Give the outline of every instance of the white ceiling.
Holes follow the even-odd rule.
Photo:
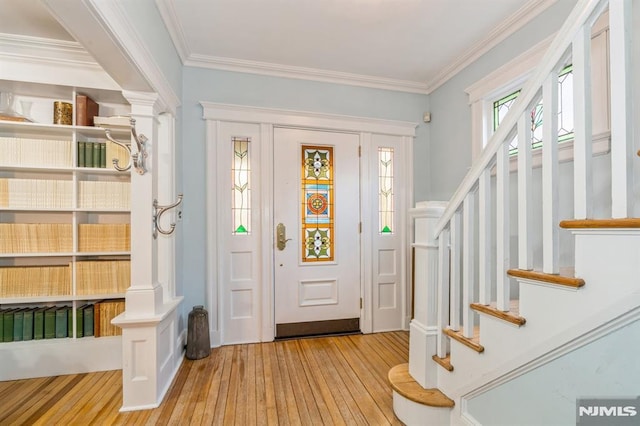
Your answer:
[[[155,0],[183,63],[187,65],[337,82],[415,92],[428,93],[462,68],[472,60],[492,47],[556,0]],[[62,40],[73,39],[51,16],[38,0],[0,0],[0,33],[25,35]]]

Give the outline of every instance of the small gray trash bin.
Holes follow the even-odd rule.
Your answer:
[[[186,355],[187,359],[194,360],[204,358],[209,356],[211,351],[209,331],[208,313],[201,304],[193,307],[192,311],[188,314],[188,325],[187,344]]]

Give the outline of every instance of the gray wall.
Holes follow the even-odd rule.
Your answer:
[[[630,347],[631,343],[640,341],[640,320],[548,363],[526,374],[468,401],[467,408],[470,415],[482,425],[491,426],[533,426],[576,425],[576,398],[599,398],[610,397],[637,398],[640,394],[640,367],[637,352]]]
[[[422,122],[423,111],[429,111],[429,100],[426,95],[389,91],[310,81],[186,67],[183,74],[182,141],[181,190],[184,194],[183,216],[180,248],[182,252],[181,264],[183,287],[185,311],[198,304],[206,304],[206,246],[205,125],[202,115],[201,101],[298,110],[406,121],[422,124],[417,128],[414,146],[414,173],[415,199],[427,199],[429,191],[429,174],[428,170],[429,142],[427,125]]]

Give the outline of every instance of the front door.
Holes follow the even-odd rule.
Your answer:
[[[276,236],[274,261],[275,311],[276,337],[287,337],[356,331],[360,330],[361,265],[360,256],[360,186],[359,135],[355,134],[282,128],[274,128],[274,232]]]

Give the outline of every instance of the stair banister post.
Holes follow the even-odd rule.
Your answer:
[[[409,373],[420,385],[426,388],[436,387],[436,365],[432,360],[432,356],[437,353],[438,327],[438,244],[434,232],[435,225],[446,207],[446,203],[440,202],[420,202],[409,212],[414,221],[414,240],[413,247],[415,255],[414,268],[414,317],[410,323],[409,362]]]

